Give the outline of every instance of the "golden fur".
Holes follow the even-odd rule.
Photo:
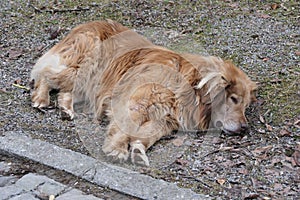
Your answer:
[[[227,132],[240,132],[246,127],[245,108],[255,99],[253,92],[257,86],[239,69],[230,62],[216,57],[185,54],[180,54],[158,46],[154,45],[140,35],[116,22],[109,20],[105,21],[86,23],[75,28],[59,43],[38,60],[31,73],[31,80],[35,82],[32,94],[33,107],[41,108],[49,106],[49,90],[59,88],[58,103],[63,112],[72,119],[74,115],[73,102],[79,99],[87,101],[98,119],[104,114],[110,116],[110,122],[102,150],[109,156],[122,160],[127,160],[130,155],[132,163],[150,165],[145,151],[163,136],[168,134],[173,130],[183,129],[192,130],[206,129],[210,126],[216,126]]]

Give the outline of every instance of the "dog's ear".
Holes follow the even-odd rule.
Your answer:
[[[200,91],[201,101],[204,104],[209,104],[221,95],[225,95],[225,92],[228,87],[230,87],[231,83],[226,77],[224,74],[212,72],[213,73],[209,73],[195,86],[196,90]]]
[[[220,80],[216,80],[217,83],[215,83],[211,86],[213,87],[209,93],[209,94],[211,101],[215,101],[216,99],[221,100],[223,99],[224,100],[226,94],[226,90],[233,84],[223,73],[219,79]]]

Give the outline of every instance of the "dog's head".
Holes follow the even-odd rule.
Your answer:
[[[211,71],[208,70],[206,74],[196,86],[196,89],[201,90],[206,92],[202,93],[201,100],[203,104],[209,104],[211,108],[211,126],[221,128],[224,132],[229,133],[239,133],[247,128],[247,121],[245,115],[245,109],[249,106],[251,102],[255,101],[255,91],[257,87],[255,83],[251,81],[247,75],[241,70],[235,66],[229,61],[225,61],[217,60],[219,61],[213,64],[216,64]]]

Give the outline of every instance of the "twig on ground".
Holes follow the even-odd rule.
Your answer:
[[[38,8],[31,4],[28,5],[33,8],[35,11],[35,12],[42,13],[42,11]]]
[[[44,10],[42,10],[38,8],[31,4],[28,5],[33,8],[36,12],[40,13],[47,12],[53,13],[62,12],[78,12],[90,10],[90,8],[89,7],[83,8],[79,7],[68,9],[60,9],[56,8]]]
[[[44,12],[56,13],[57,12],[76,12],[87,11],[91,9],[88,7],[84,8],[78,7],[77,8],[69,9],[59,9],[55,8],[51,10],[45,10]]]
[[[208,184],[197,178],[193,176],[183,176],[183,178],[186,178],[194,180],[201,183],[202,184],[206,187],[208,188],[212,188],[213,187]]]
[[[29,88],[28,87],[17,84],[15,84],[13,83],[12,85],[21,89],[23,89],[29,91],[31,89]]]
[[[221,146],[219,149],[212,151],[208,153],[201,157],[204,158],[210,155],[223,151],[230,151],[234,149],[234,147],[225,147]]]

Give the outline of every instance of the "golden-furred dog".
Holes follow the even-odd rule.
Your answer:
[[[31,73],[31,79],[34,83],[32,95],[33,107],[41,108],[49,106],[49,90],[54,89],[59,89],[58,104],[64,114],[72,118],[74,117],[73,102],[83,98],[90,106],[98,119],[104,114],[110,117],[110,122],[102,149],[107,155],[124,162],[130,157],[132,163],[150,165],[145,151],[162,137],[174,130],[202,130],[213,126],[230,133],[238,133],[247,127],[245,112],[246,107],[255,99],[253,92],[257,86],[239,69],[230,62],[211,56],[203,56],[177,53],[153,44],[140,35],[116,22],[109,20],[91,22],[78,26],[71,31],[62,41],[57,44],[38,60]]]

